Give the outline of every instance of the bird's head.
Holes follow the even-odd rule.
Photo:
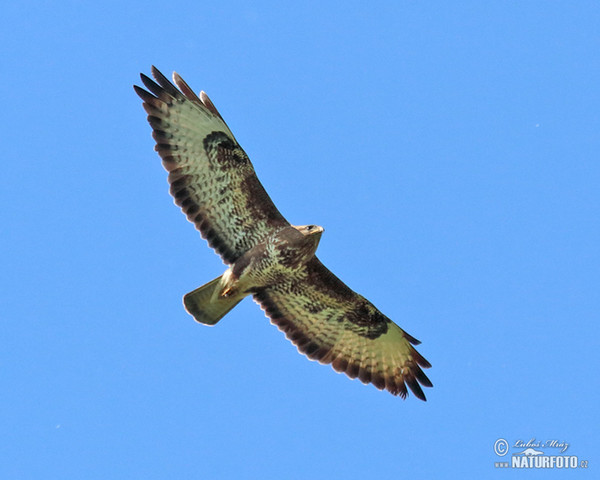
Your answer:
[[[314,225],[304,225],[302,226],[294,226],[294,228],[304,235],[307,236],[311,236],[315,234],[316,238],[321,238],[320,237],[324,230],[324,228],[320,226]]]
[[[306,244],[310,246],[310,250],[314,253],[318,245],[322,234],[324,230],[323,227],[315,225],[310,225],[296,226],[292,226],[304,236],[306,240]]]

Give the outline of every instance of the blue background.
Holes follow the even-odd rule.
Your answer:
[[[600,4],[586,1],[420,2],[162,2],[6,2],[2,7],[0,43],[2,162],[1,221],[0,477],[9,479],[320,478],[514,478],[522,472],[494,468],[496,439],[568,441],[569,453],[590,461],[590,468],[569,478],[590,478],[598,468],[600,226],[600,64]],[[433,365],[427,404],[411,397],[404,401],[302,358],[253,302],[246,300],[213,329],[195,324],[181,306],[182,295],[223,272],[224,267],[174,205],[139,101],[131,87],[154,63],[168,75],[176,69],[195,90],[206,90],[253,161],[260,179],[284,215],[295,224],[316,223],[326,227],[318,255],[335,273],[423,343],[419,350]],[[534,479],[569,473],[527,472]]]

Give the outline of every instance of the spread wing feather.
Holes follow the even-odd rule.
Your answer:
[[[271,320],[304,355],[323,364],[331,364],[336,371],[345,373],[351,378],[358,378],[364,383],[372,383],[379,389],[385,389],[404,398],[408,395],[407,386],[419,399],[426,400],[421,385],[430,388],[432,384],[422,369],[432,366],[414,348],[419,342],[391,321],[367,300],[349,288],[314,257],[297,276],[284,278],[281,282],[256,292],[253,297],[261,306]]]
[[[153,66],[152,73],[156,82],[142,74],[141,78],[148,91],[135,85],[135,90],[144,102],[143,106],[148,114],[148,121],[152,128],[157,150],[169,175],[170,191],[176,203],[225,262],[231,264],[241,255],[263,240],[274,231],[289,224],[277,209],[259,181],[249,159],[204,91],[198,97],[185,82],[175,72],[173,78],[177,88]]]

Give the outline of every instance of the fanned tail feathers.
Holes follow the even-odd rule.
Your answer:
[[[214,325],[239,303],[244,297],[244,295],[240,296],[224,297],[214,294],[220,285],[221,276],[183,296],[183,301],[186,311],[198,322],[207,325]]]

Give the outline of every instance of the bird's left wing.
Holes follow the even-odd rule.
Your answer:
[[[354,292],[314,257],[299,275],[283,277],[274,285],[255,292],[254,297],[271,320],[304,355],[323,364],[331,364],[336,371],[345,373],[351,378],[358,378],[364,383],[372,383],[379,389],[384,389],[403,398],[407,396],[407,385],[416,397],[426,400],[421,385],[429,388],[433,385],[422,369],[432,366],[412,347],[420,342],[408,334],[383,314],[365,298]]]
[[[275,230],[289,225],[273,203],[258,179],[249,158],[239,144],[215,107],[203,91],[198,97],[179,75],[174,73],[173,78],[177,88],[159,71],[153,67],[152,72],[156,82],[142,74],[141,78],[147,90],[134,86],[136,93],[141,97],[152,128],[157,150],[169,175],[170,191],[176,203],[227,264],[231,264],[244,253],[263,240]]]

